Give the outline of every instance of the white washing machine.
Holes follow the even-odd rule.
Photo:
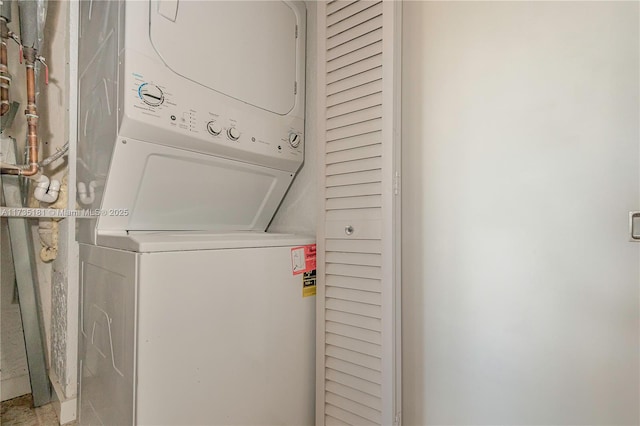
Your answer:
[[[293,272],[292,249],[314,243],[312,238],[264,233],[304,159],[305,8],[303,2],[275,1],[92,1],[81,1],[79,54],[78,203],[96,213],[96,219],[79,221],[81,271],[80,402],[79,419],[81,425],[309,425],[314,423],[314,299],[307,290],[312,278]]]
[[[313,243],[313,239],[262,233],[215,235],[196,232],[168,233],[138,233],[127,237],[113,237],[110,242],[113,248],[83,245],[81,251],[81,334],[82,338],[80,424],[116,425],[314,425],[315,299],[305,294],[304,274],[292,275],[292,248]]]

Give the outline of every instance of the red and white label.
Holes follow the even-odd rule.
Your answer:
[[[293,275],[296,275],[311,271],[316,269],[316,244],[311,244],[305,246],[295,247],[291,249],[292,269]]]

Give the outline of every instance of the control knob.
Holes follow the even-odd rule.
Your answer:
[[[227,131],[227,135],[230,140],[236,141],[238,140],[240,136],[240,132],[234,127],[230,127]]]
[[[219,123],[215,121],[211,121],[207,123],[207,128],[208,132],[212,135],[217,136],[222,132],[222,128]]]
[[[301,138],[299,134],[295,133],[290,133],[289,136],[288,140],[290,145],[292,148],[296,148],[300,145],[301,141]]]
[[[148,83],[144,83],[138,87],[138,91],[139,97],[148,105],[153,106],[157,106],[161,105],[164,101],[164,95],[161,89],[157,86],[153,84]]]

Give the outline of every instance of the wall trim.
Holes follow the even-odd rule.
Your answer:
[[[23,395],[31,393],[29,377],[28,373],[22,375],[0,380],[0,398],[3,402]]]

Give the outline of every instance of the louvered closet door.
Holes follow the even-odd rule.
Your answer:
[[[399,123],[399,88],[396,81],[399,76],[399,1],[324,1],[318,4],[318,77],[320,106],[318,120],[320,151],[321,212],[318,240],[317,392],[316,423],[320,425],[389,425],[399,423],[400,400],[399,265],[399,178],[399,136],[394,133],[395,123]]]

